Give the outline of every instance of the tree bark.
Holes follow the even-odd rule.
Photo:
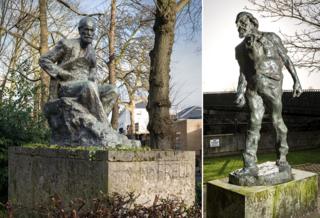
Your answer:
[[[41,106],[41,100],[42,92],[41,94],[42,88],[41,90],[42,84],[41,80],[39,81],[35,82],[35,89],[33,101],[33,118],[37,121],[41,112],[42,107]],[[36,66],[38,66],[39,58],[38,56],[39,52],[31,48],[30,47],[30,51],[32,58],[32,67],[33,69],[37,69]],[[41,79],[41,69],[34,71],[34,78],[39,78]],[[36,39],[37,41],[38,39],[33,38],[32,42],[35,43]]]
[[[47,16],[47,0],[39,0],[39,9],[40,13],[39,17],[40,23],[40,55],[41,55],[45,54],[48,50],[48,35]],[[49,96],[50,78],[48,74],[45,71],[41,70],[41,100],[40,104],[42,109],[44,105],[47,101]]]
[[[149,114],[149,120],[148,129],[150,133],[150,144],[152,148],[159,148],[163,149],[167,148],[171,148],[172,140],[172,121],[170,117],[169,111],[171,104],[169,97],[169,92],[170,66],[171,56],[174,39],[174,34],[176,19],[176,10],[177,4],[175,0],[157,0],[156,18],[153,29],[155,34],[154,48],[150,53],[151,63],[151,67],[149,81],[150,86],[149,91],[147,110]]]
[[[116,83],[115,61],[115,38],[116,18],[116,0],[112,0],[111,3],[111,13],[110,24],[109,33],[108,38],[109,36],[109,60],[108,64],[109,74],[109,83],[115,85]],[[118,101],[116,101],[113,107],[112,111],[112,115],[111,124],[114,129],[118,129],[119,110],[118,105]]]
[[[130,116],[130,121],[132,138],[135,136],[135,118],[134,114],[135,108],[135,102],[132,98],[129,103],[129,107],[128,105]]]

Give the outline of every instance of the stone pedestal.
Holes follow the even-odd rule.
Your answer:
[[[317,174],[299,170],[292,169],[293,177],[292,181],[286,183],[270,186],[255,186],[247,187],[229,184],[228,182],[228,178],[214,180],[207,183],[207,218],[243,218],[260,218],[279,217],[283,218],[290,217],[299,217],[315,210],[317,206],[317,201],[318,185]]]
[[[65,203],[75,198],[79,197],[90,201],[94,198],[101,196],[100,191],[109,194],[116,192],[123,194],[133,192],[140,195],[136,202],[142,204],[151,205],[156,195],[163,197],[177,197],[185,200],[187,205],[192,205],[195,200],[195,153],[190,151],[96,151],[94,154],[86,150],[74,150],[37,148],[9,147],[9,200],[15,205],[20,205],[27,210],[34,208],[49,201],[49,196],[56,194],[61,195]]]

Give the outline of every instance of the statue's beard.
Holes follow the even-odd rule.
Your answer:
[[[246,32],[248,32],[244,29],[240,28],[241,29],[238,29],[239,36],[240,38],[244,38],[246,36]]]
[[[82,35],[81,40],[84,44],[91,44],[93,39],[91,38],[93,37],[89,37],[83,36]]]

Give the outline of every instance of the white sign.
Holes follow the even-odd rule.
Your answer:
[[[210,142],[210,147],[219,147],[220,145],[220,140],[218,139],[211,139]]]

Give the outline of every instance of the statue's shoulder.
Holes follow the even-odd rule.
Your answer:
[[[242,40],[241,43],[240,43],[235,47],[236,51],[238,50],[239,51],[245,48],[245,40]]]
[[[245,41],[244,40],[235,47],[236,57],[237,58],[239,54],[243,53],[245,50]]]
[[[78,38],[74,38],[76,39],[63,39],[58,42],[58,44],[59,44],[64,47],[69,48],[73,47],[78,46],[80,42]]]
[[[276,33],[272,32],[262,32],[262,35],[268,39],[274,42],[281,42],[281,39]]]

